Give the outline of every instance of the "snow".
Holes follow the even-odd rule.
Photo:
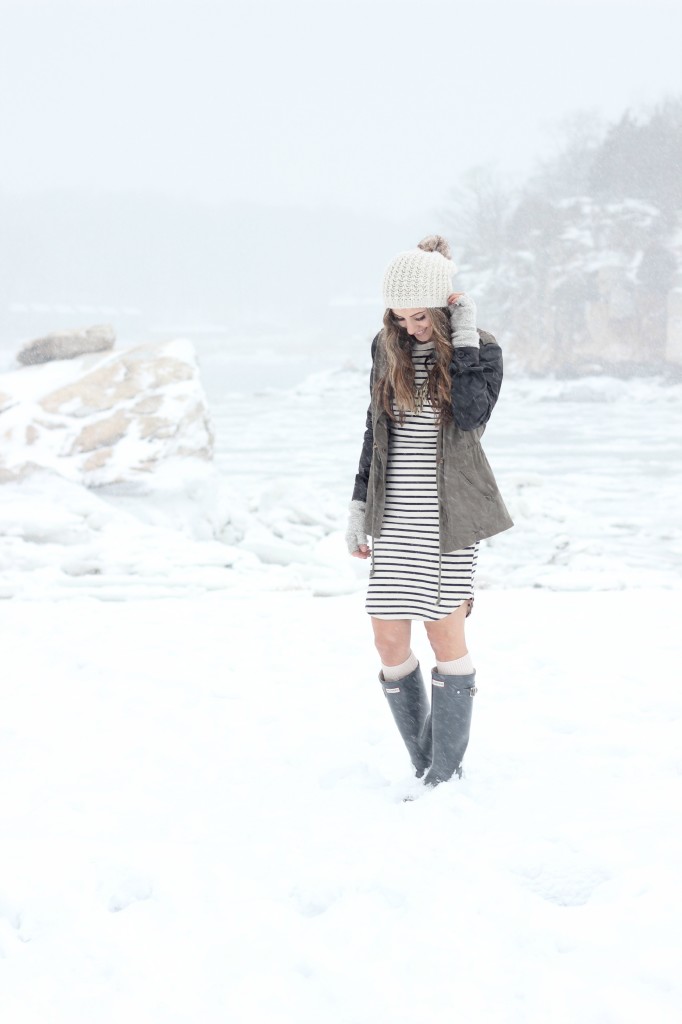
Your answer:
[[[464,779],[403,803],[417,788],[377,680],[377,658],[363,604],[367,565],[346,556],[342,533],[368,404],[365,348],[352,360],[282,389],[258,367],[236,387],[228,353],[212,352],[201,368],[216,438],[215,461],[168,458],[142,481],[92,488],[45,466],[0,487],[0,625],[3,641],[0,789],[0,1017],[17,1023],[142,1020],[151,1024],[242,1022],[357,1024],[457,1019],[505,1024],[669,1024],[680,1020],[681,794],[679,593],[682,563],[682,387],[659,380],[508,380],[484,443],[517,527],[482,546],[478,591],[467,631],[479,685]],[[423,628],[415,623],[413,646],[427,672],[432,664]]]
[[[481,591],[469,622],[480,685],[465,778],[405,805],[400,797],[410,789],[406,758],[382,698],[360,593],[317,601],[304,594],[209,594],[167,601],[5,602],[2,609],[4,643],[0,873],[0,1006],[7,1021],[118,1021],[131,1014],[145,1021],[356,1021],[438,1019],[593,1022],[679,1019],[680,831],[679,684],[670,670],[678,657],[677,608],[664,591],[550,593],[509,589]],[[416,630],[415,650],[428,667],[424,631]]]

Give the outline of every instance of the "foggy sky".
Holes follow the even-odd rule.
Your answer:
[[[595,111],[612,120],[629,107],[682,93],[682,5],[678,2],[508,2],[367,0],[360,2],[269,2],[250,5],[181,0],[0,0],[0,139],[0,192],[22,192],[64,187],[92,192],[138,189],[217,202],[333,205],[399,220],[443,204],[457,176],[478,165],[494,163],[504,172],[520,175],[555,144],[554,126],[574,111]]]

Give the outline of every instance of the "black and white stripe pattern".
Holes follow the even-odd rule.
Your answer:
[[[436,466],[438,428],[434,411],[427,397],[420,413],[406,413],[402,425],[398,420],[391,422],[386,483],[386,497],[381,537],[374,539],[374,568],[367,591],[366,609],[369,614],[379,619],[408,619],[434,621],[444,617],[473,595],[473,585],[479,544],[442,555],[440,597],[438,602],[439,560],[439,523]],[[427,368],[434,349],[433,342],[413,342],[412,350],[415,367],[415,387],[427,379]]]

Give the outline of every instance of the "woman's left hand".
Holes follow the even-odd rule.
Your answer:
[[[474,301],[468,294],[463,293],[454,293],[448,296],[448,301],[452,342],[454,347],[478,346],[479,340],[476,324],[476,306]]]

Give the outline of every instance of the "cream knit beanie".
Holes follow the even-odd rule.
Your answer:
[[[386,270],[383,281],[383,296],[385,308],[404,309],[420,307],[447,307],[447,297],[452,293],[451,279],[457,269],[450,257],[450,248],[443,236],[433,235],[423,239],[416,248],[399,253],[391,262]]]

